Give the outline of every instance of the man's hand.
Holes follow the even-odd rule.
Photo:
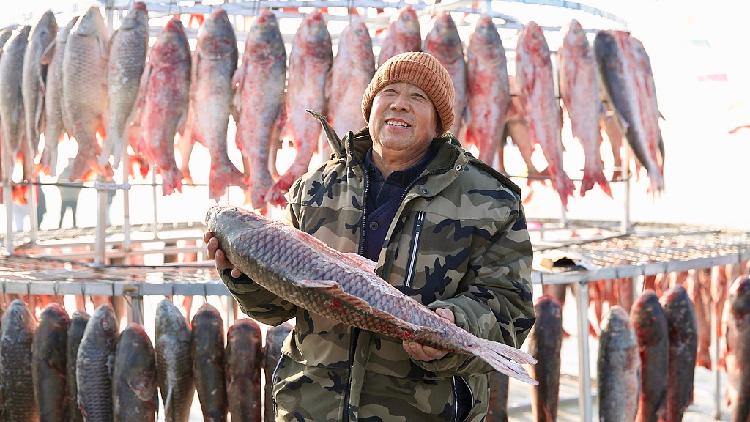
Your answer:
[[[435,348],[411,341],[404,341],[403,344],[404,350],[409,354],[412,359],[424,361],[432,361],[443,357],[449,352],[442,349]],[[440,317],[451,322],[451,323],[455,324],[455,318],[453,312],[447,308],[437,308],[435,311]]]
[[[218,239],[214,237],[214,232],[206,232],[203,239],[207,246],[208,258],[215,260],[217,270],[221,273],[227,268],[231,268],[231,276],[234,278],[238,278],[242,276],[242,272],[231,264],[224,253],[219,247]]]

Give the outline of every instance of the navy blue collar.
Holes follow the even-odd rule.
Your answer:
[[[437,142],[433,141],[422,159],[411,167],[400,171],[394,171],[388,176],[387,181],[392,184],[398,185],[404,188],[421,175],[421,174],[436,155],[438,148]],[[378,180],[385,181],[381,172],[374,164],[372,156],[372,147],[367,152],[365,156],[364,164],[367,171]]]

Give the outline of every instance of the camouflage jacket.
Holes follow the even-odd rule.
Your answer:
[[[520,347],[534,322],[530,277],[532,251],[520,198],[520,189],[506,178],[464,151],[452,136],[447,135],[432,141],[441,143],[436,156],[406,193],[388,231],[377,264],[377,273],[400,290],[433,309],[440,307],[452,309],[458,325],[478,336]],[[477,358],[452,353],[430,362],[412,360],[403,349],[401,341],[353,328],[307,312],[277,297],[254,283],[237,283],[230,277],[222,277],[246,314],[272,326],[296,316],[296,327],[284,344],[283,354],[273,377],[277,420],[334,421],[344,420],[391,421],[455,421],[456,407],[456,379],[465,382],[472,394],[473,406],[466,421],[481,421],[487,410],[489,365]],[[355,134],[351,132],[342,141],[324,124],[335,151],[331,159],[296,181],[288,194],[288,219],[291,224],[342,252],[361,253],[367,179],[362,162],[372,143],[366,128]]]

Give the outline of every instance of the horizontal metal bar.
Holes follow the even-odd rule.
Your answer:
[[[203,247],[166,247],[166,248],[147,250],[142,249],[126,251],[110,249],[106,251],[106,258],[119,258],[137,255],[167,254],[188,253],[195,253],[207,250]],[[49,255],[29,254],[27,257],[34,258],[46,257],[64,259],[86,259],[95,257],[95,252],[91,252],[61,253],[62,254]]]
[[[229,296],[229,291],[223,283],[217,280],[204,282],[174,283],[162,283],[144,282],[140,283],[124,282],[87,281],[83,282],[31,281],[19,281],[5,280],[0,282],[0,288],[4,294],[41,295],[66,295],[137,296],[167,295],[200,296]]]
[[[750,256],[750,250],[712,257],[683,260],[676,260],[638,265],[624,265],[584,271],[575,271],[560,273],[555,273],[536,271],[532,271],[532,284],[567,284],[577,282],[586,282],[618,278],[628,278],[660,274],[672,272],[681,272],[696,269],[706,268],[749,260]]]

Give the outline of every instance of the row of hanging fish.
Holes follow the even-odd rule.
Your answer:
[[[248,31],[241,64],[235,34],[225,11],[216,8],[199,28],[196,50],[192,54],[181,23],[176,17],[167,23],[154,45],[148,48],[148,14],[145,4],[137,1],[110,39],[99,9],[94,7],[59,30],[51,12],[46,13],[32,31],[29,27],[1,34],[0,41],[6,40],[0,60],[0,121],[2,128],[4,165],[13,166],[12,158],[21,153],[25,179],[31,179],[41,131],[46,138],[37,169],[52,175],[56,164],[57,144],[64,132],[77,140],[78,150],[69,179],[77,181],[95,173],[110,178],[128,146],[162,175],[164,195],[181,190],[183,180],[192,182],[188,164],[194,141],[204,144],[210,153],[209,197],[218,199],[231,184],[245,188],[250,206],[262,210],[269,204],[284,204],[283,196],[295,179],[306,172],[314,153],[328,154],[318,122],[305,113],[305,108],[323,113],[340,135],[366,125],[360,110],[361,96],[374,73],[376,62],[368,29],[356,15],[341,34],[335,59],[323,13],[308,13],[297,30],[288,59],[277,20],[271,11],[262,11]],[[563,169],[560,102],[554,91],[554,70],[542,28],[530,21],[517,38],[515,79],[508,76],[508,65],[500,36],[490,16],[481,16],[467,43],[466,55],[456,25],[448,12],[439,14],[423,42],[415,9],[403,7],[384,35],[377,65],[398,53],[423,50],[435,56],[451,74],[455,89],[455,122],[450,130],[469,146],[475,145],[482,160],[492,164],[499,153],[499,170],[504,171],[502,155],[506,130],[522,154],[531,176],[547,175],[565,205],[575,186]],[[600,31],[592,49],[581,26],[573,20],[560,47],[560,95],[571,122],[573,135],[581,141],[586,155],[581,195],[597,184],[611,196],[599,151],[602,126],[616,147],[615,161],[619,163],[619,145],[624,135],[651,178],[654,191],[663,188],[663,147],[658,125],[659,115],[649,60],[641,43],[623,31]],[[291,138],[297,153],[290,168],[280,176],[275,168],[275,153],[281,138]],[[230,114],[237,124],[236,143],[242,155],[244,172],[237,169],[227,156],[227,130]],[[548,164],[546,172],[538,172],[530,161],[535,144],[539,144]],[[173,147],[176,134],[181,164],[177,166]],[[100,148],[97,133],[105,140]]]
[[[680,284],[658,296],[653,290],[645,290],[634,302],[629,312],[617,305],[611,307],[606,316],[599,337],[599,353],[597,363],[597,383],[600,420],[670,422],[680,421],[693,400],[694,372],[698,350],[698,325],[695,306],[688,293]],[[536,322],[528,340],[529,352],[538,360],[532,369],[532,375],[540,383],[532,389],[532,410],[534,420],[553,421],[557,419],[561,362],[560,353],[563,336],[562,317],[562,304],[555,296],[543,295],[535,304]],[[729,379],[726,397],[732,413],[732,421],[747,421],[750,416],[750,374],[750,277],[745,276],[737,278],[728,290],[728,305],[723,314],[724,363]],[[498,374],[490,378],[490,389],[492,396],[488,420],[503,420],[507,415],[508,377]]]
[[[10,421],[155,421],[160,397],[166,421],[187,422],[195,391],[205,420],[210,421],[226,421],[228,411],[233,421],[261,422],[260,370],[269,379],[280,355],[281,344],[292,328],[287,324],[268,329],[265,352],[261,348],[261,332],[257,323],[249,319],[239,319],[229,328],[225,344],[222,318],[216,309],[206,303],[199,309],[189,325],[178,309],[168,300],[160,301],[156,313],[156,338],[153,344],[141,325],[132,324],[119,333],[112,306],[102,304],[90,318],[85,312],[75,312],[70,318],[64,308],[55,302],[44,309],[38,322],[22,300],[14,300],[2,316],[0,341],[0,419]],[[273,420],[272,400],[266,400],[265,420]]]

